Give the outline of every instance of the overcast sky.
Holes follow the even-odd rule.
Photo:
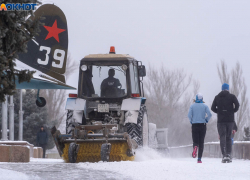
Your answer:
[[[246,80],[246,84],[250,87],[250,50],[250,0],[211,0],[207,1],[201,0],[89,0],[55,0],[53,1],[42,1],[45,3],[53,3],[63,10],[66,16],[68,24],[69,42],[69,51],[73,60],[78,61],[86,55],[100,53],[108,53],[110,45],[116,46],[116,53],[129,54],[141,61],[147,66],[150,64],[159,67],[163,64],[166,68],[173,69],[179,68],[184,70],[188,73],[192,73],[194,78],[199,80],[201,84],[200,91],[204,94],[204,99],[208,104],[212,103],[214,97],[221,89],[221,84],[218,77],[216,65],[223,59],[228,63],[230,69],[239,61],[243,67],[243,72]],[[78,71],[69,79],[68,84],[77,87],[78,81]]]

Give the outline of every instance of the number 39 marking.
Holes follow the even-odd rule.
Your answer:
[[[62,68],[63,66],[65,55],[65,51],[60,49],[55,49],[53,57],[54,59],[52,62],[52,67],[58,68]],[[49,47],[44,46],[40,46],[40,49],[38,50],[42,51],[45,50],[46,52],[45,56],[45,60],[43,60],[39,58],[37,60],[38,64],[45,65],[47,65],[49,61],[49,55],[51,51],[51,48]],[[55,60],[58,60],[59,62],[59,64],[54,61]],[[59,55],[60,53],[60,57]]]

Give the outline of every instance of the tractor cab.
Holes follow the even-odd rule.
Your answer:
[[[78,97],[89,100],[95,100],[112,101],[121,100],[125,98],[137,97],[141,97],[143,94],[143,86],[140,86],[141,78],[146,75],[145,68],[139,61],[135,60],[132,56],[121,54],[115,54],[114,47],[112,46],[109,54],[96,54],[85,56],[81,61],[80,65],[78,91]]]
[[[83,58],[80,63],[78,93],[77,97],[86,100],[86,106],[84,114],[81,124],[85,125],[89,124],[94,121],[102,121],[103,123],[107,123],[117,121],[124,121],[121,118],[121,107],[124,99],[134,98],[138,98],[143,96],[143,92],[142,79],[146,74],[145,70],[145,66],[141,65],[141,62],[138,61],[131,56],[122,54],[116,54],[114,47],[110,47],[110,54],[98,54],[88,55]]]

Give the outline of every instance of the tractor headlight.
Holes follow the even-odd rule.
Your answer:
[[[82,65],[81,68],[82,71],[86,71],[87,69],[87,65]]]
[[[127,69],[127,65],[123,64],[122,67],[122,68],[125,72]]]

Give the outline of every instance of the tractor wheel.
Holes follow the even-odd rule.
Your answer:
[[[72,142],[71,144],[70,142],[68,153],[69,162],[72,163],[76,163],[77,157],[77,145],[76,144]]]
[[[111,148],[111,144],[107,143],[103,144],[102,143],[101,150],[101,159],[103,162],[107,161],[105,162],[109,162],[109,156]]]
[[[74,123],[73,118],[73,110],[68,110],[67,114],[66,125],[66,134],[71,134],[74,127],[73,124]]]
[[[144,120],[147,114],[146,113],[146,106],[144,105],[142,105],[139,111],[137,122],[137,124],[131,123],[127,123],[126,125],[128,134],[129,134],[131,138],[135,140],[139,147],[140,146],[147,145],[146,143],[145,145],[145,140],[143,130],[147,130],[148,131],[147,120],[146,121]],[[145,136],[148,136],[148,132],[147,132],[145,132]],[[147,126],[147,128],[144,128],[144,126]]]

